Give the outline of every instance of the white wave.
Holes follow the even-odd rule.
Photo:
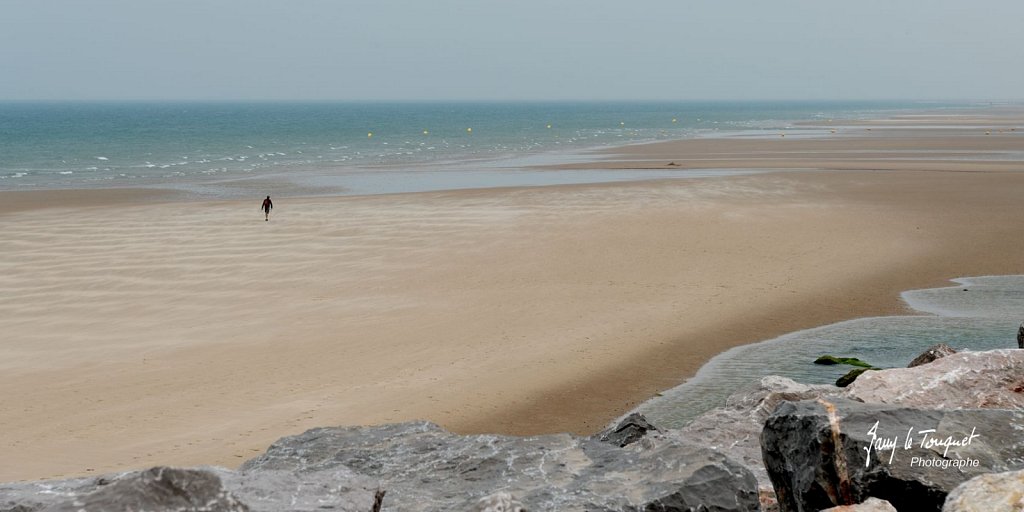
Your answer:
[[[102,156],[97,156],[96,159],[103,161],[105,161],[110,160],[106,157]]]
[[[69,175],[73,174],[73,171],[62,171],[58,173],[62,175]]]

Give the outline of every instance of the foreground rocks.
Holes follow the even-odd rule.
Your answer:
[[[767,420],[761,438],[764,461],[783,510],[810,511],[859,503],[872,496],[886,500],[899,510],[940,510],[947,495],[958,485],[977,475],[1024,468],[1024,435],[1024,411],[989,409],[929,410],[858,402],[846,399],[818,400],[783,403]]]
[[[371,512],[378,482],[345,470],[320,474],[313,478],[307,478],[288,472],[275,471],[252,473],[235,472],[221,468],[179,469],[157,467],[142,471],[94,478],[36,482],[25,484],[0,484],[0,512],[73,512],[172,511],[184,512],[299,511],[328,510],[347,512]]]
[[[336,510],[369,512],[379,489],[385,491],[382,510],[413,511],[490,510],[638,511],[643,510],[676,511],[708,510],[725,511],[759,511],[757,481],[748,469],[715,450],[657,435],[646,436],[626,446],[567,434],[521,438],[486,435],[458,437],[431,423],[419,422],[374,427],[322,428],[279,440],[263,455],[244,464],[237,472],[218,469],[199,471],[156,469],[113,478],[113,483],[103,484],[97,479],[0,486],[0,510],[53,511],[101,510],[290,511]],[[179,471],[198,483],[202,493],[179,492],[164,501],[168,506],[120,506],[137,495],[161,497],[166,493],[151,484]]]
[[[876,404],[888,404],[920,409],[993,408],[1019,409],[1024,406],[1024,351],[1011,349],[982,352],[965,352],[912,368],[868,372],[847,388],[800,384],[786,378],[774,376],[766,377],[747,390],[741,390],[729,398],[725,406],[705,413],[683,429],[666,431],[666,436],[677,436],[722,450],[749,468],[758,480],[763,506],[768,509],[774,506],[776,495],[763,460],[760,436],[768,416],[781,404],[787,401],[822,399],[829,400],[846,398]],[[797,427],[790,435],[801,435]]]
[[[388,492],[384,509],[403,510],[469,510],[479,500],[499,490],[509,493],[528,510],[698,510],[701,505],[711,510],[758,510],[756,480],[749,470],[717,451],[655,435],[623,447],[591,438],[558,435],[518,438],[498,436],[456,436],[428,423],[411,423],[378,427],[317,429],[276,442],[265,454],[243,465],[241,471],[290,471],[304,476],[343,467],[380,480]]]
[[[775,510],[817,510],[837,505],[858,507],[848,510],[887,510],[883,497],[899,510],[938,510],[944,503],[949,511],[992,510],[1020,499],[1021,473],[983,474],[1024,468],[1024,422],[1024,350],[953,354],[914,368],[866,372],[847,388],[802,385],[786,378],[768,377],[729,398],[725,406],[702,415],[682,430],[659,429],[637,414],[591,438],[562,435],[517,438],[500,436],[457,436],[426,422],[358,428],[322,428],[279,440],[266,453],[234,471],[219,468],[161,469],[95,478],[0,485],[0,512],[23,512],[79,510],[274,511],[428,511],[439,510],[506,511]],[[967,446],[933,446],[873,445],[871,440],[898,437],[933,428],[936,436],[972,438]],[[908,467],[914,456],[940,461],[978,459],[977,468]]]

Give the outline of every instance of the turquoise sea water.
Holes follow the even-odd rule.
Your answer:
[[[854,367],[844,365],[826,366],[812,364],[822,354],[859,358],[882,368],[903,367],[930,346],[942,342],[958,350],[985,350],[1017,347],[1016,336],[1018,327],[1024,318],[1024,276],[988,276],[957,279],[954,286],[904,292],[903,299],[909,306],[923,313],[919,316],[903,316],[863,318],[792,333],[774,339],[735,348],[713,358],[691,379],[642,405],[639,409],[657,425],[681,427],[706,410],[723,405],[728,395],[768,375],[779,375],[809,384],[830,384]]]
[[[301,182],[302,193],[372,193],[393,191],[383,183],[398,183],[400,191],[477,186],[545,184],[546,175],[525,183],[493,171],[521,170],[533,164],[579,160],[580,150],[648,141],[734,133],[776,133],[799,120],[864,118],[913,109],[943,107],[935,104],[803,102],[776,103],[154,103],[0,103],[0,190],[49,188],[134,187],[163,186],[199,190],[210,196],[250,193],[221,185],[228,181],[270,178]],[[575,181],[599,181],[628,178],[612,173],[586,175],[577,172]],[[383,171],[404,172],[366,185],[367,177]],[[408,174],[420,171],[459,171],[455,174],[420,177]],[[498,180],[496,184],[486,183],[491,176]],[[345,179],[354,175],[353,186]]]

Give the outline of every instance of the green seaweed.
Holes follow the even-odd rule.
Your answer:
[[[856,366],[866,368],[872,368],[874,366],[857,358],[843,357],[839,357],[828,355],[822,355],[814,361],[815,364],[826,365],[846,364],[847,365]]]

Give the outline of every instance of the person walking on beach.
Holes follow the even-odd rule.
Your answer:
[[[269,222],[269,211],[273,208],[273,204],[269,195],[263,200],[261,208],[265,213],[265,220]]]

